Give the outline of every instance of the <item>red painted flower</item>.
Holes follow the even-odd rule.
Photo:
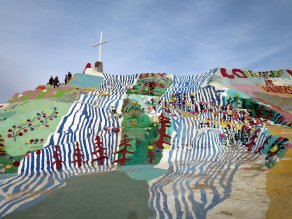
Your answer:
[[[42,142],[45,140],[43,138],[39,140]]]
[[[140,140],[136,140],[136,144],[140,144]]]
[[[26,133],[27,131],[27,129],[22,130]]]
[[[41,150],[37,150],[36,153],[38,155],[42,154],[41,153]]]
[[[34,139],[32,139],[31,138],[30,143],[34,142]]]
[[[45,127],[49,127],[49,125],[45,125]]]
[[[19,167],[20,163],[20,161],[14,161],[13,164],[13,166],[18,167]]]
[[[28,119],[27,118],[27,122],[30,122],[32,120]]]
[[[12,129],[8,129],[8,132],[12,132]]]
[[[23,134],[24,133],[20,132],[19,131],[18,136],[22,136]]]
[[[14,135],[10,134],[7,134],[9,135],[6,137],[10,138]]]

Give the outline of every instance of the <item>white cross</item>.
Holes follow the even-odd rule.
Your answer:
[[[101,61],[101,50],[102,44],[104,44],[108,42],[109,41],[106,41],[102,42],[102,31],[100,34],[100,43],[93,46],[94,47],[100,46],[99,47],[99,61]]]

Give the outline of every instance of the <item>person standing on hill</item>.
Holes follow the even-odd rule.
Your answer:
[[[58,88],[59,84],[58,86],[59,80],[57,76],[56,76],[54,80],[54,89],[57,85]]]
[[[48,83],[46,84],[53,85],[54,81],[53,76],[51,76]]]
[[[71,80],[72,76],[71,72],[68,72],[68,82]]]
[[[68,82],[68,75],[66,73],[65,80],[65,84],[69,83]]]

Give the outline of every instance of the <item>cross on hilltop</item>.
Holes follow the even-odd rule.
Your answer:
[[[106,41],[102,42],[102,31],[100,34],[100,40],[99,44],[98,44],[92,46],[95,47],[99,46],[99,57],[98,61],[101,62],[101,53],[102,45],[108,42],[109,41]]]

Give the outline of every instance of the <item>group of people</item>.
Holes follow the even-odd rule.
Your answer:
[[[55,86],[54,87],[54,88],[59,86],[59,80],[57,76],[54,78],[52,77],[54,76],[51,76],[48,83],[47,84]]]
[[[52,85],[55,87],[53,88],[58,87],[59,87],[60,83],[59,78],[58,80],[58,76],[57,75],[54,79],[53,76],[51,76],[48,83],[46,84]],[[72,79],[72,75],[71,72],[68,72],[68,74],[66,74],[65,79],[65,84],[66,84]]]
[[[66,84],[72,79],[72,75],[71,72],[68,72],[68,74],[66,74],[65,79],[65,84]]]

